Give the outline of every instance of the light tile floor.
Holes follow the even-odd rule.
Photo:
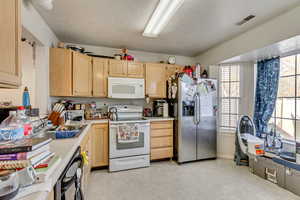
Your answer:
[[[247,167],[237,167],[231,160],[220,160],[196,162],[179,165],[174,162],[168,162],[168,161],[152,163],[151,167],[133,170],[112,173],[108,173],[107,170],[93,171],[90,180],[87,200],[283,200],[300,200],[299,197],[281,188],[274,184],[260,178],[250,173]]]

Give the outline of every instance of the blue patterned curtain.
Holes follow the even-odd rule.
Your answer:
[[[267,129],[267,124],[271,117],[275,107],[277,97],[279,77],[280,67],[280,58],[274,58],[272,59],[264,60],[257,63],[257,76],[255,102],[254,121],[256,128],[257,132],[257,136],[261,136],[261,133]]]

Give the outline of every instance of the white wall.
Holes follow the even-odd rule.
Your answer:
[[[167,61],[169,56],[173,54],[171,54],[151,53],[150,52],[140,51],[129,50],[129,54],[134,56],[136,61],[147,62],[152,62]],[[120,54],[121,50],[116,48],[112,48],[99,46],[95,46],[80,44],[74,44],[83,47],[87,50],[85,51],[90,51],[96,54],[108,56],[112,56],[115,54]],[[177,55],[176,58],[176,64],[182,65],[184,65],[182,66],[195,64],[195,59],[194,57],[190,57]]]
[[[40,15],[28,0],[23,0],[21,14],[22,12],[22,26],[34,36],[43,46],[47,46],[49,47],[53,45],[56,45],[59,40],[53,32]]]
[[[17,89],[0,89],[0,101],[12,101],[13,105],[22,105],[22,96],[25,86],[27,86],[29,90],[31,105],[36,106],[36,81],[35,83],[36,77],[36,69],[34,55],[34,48],[30,45],[27,43],[23,42],[22,45],[22,56],[21,60],[22,70],[22,85]]]
[[[22,36],[28,39],[37,43],[35,50],[35,55],[36,77],[34,81],[36,89],[35,107],[40,108],[40,112],[42,115],[48,113],[48,105],[50,104],[49,91],[49,47],[56,46],[59,41],[54,33],[36,10],[28,0],[23,0],[22,8],[21,13],[22,11],[22,21],[23,31]]]
[[[241,99],[240,101],[239,110],[240,114],[245,115],[253,116],[254,106],[254,102],[255,90],[254,92],[255,84],[255,68],[253,62],[237,63],[241,66],[240,77],[241,82],[240,89],[240,95]],[[217,140],[217,156],[220,158],[233,159],[235,150],[235,132],[224,132],[218,129]],[[213,78],[219,80],[219,67],[216,65],[210,65],[209,68],[209,72],[210,78]],[[217,122],[219,128],[219,118]],[[219,92],[221,89],[219,86]]]
[[[299,21],[300,17],[300,6],[299,6],[263,24],[240,35],[213,48],[203,53],[196,57],[196,60],[205,65],[210,65],[217,64],[223,61],[236,56],[249,52],[253,50],[262,48],[273,44],[296,36],[300,34],[300,25]]]

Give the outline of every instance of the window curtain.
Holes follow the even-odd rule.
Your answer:
[[[257,135],[260,137],[262,133],[266,131],[268,123],[271,117],[275,107],[276,103],[278,88],[279,77],[280,69],[280,58],[273,58],[267,60],[259,61],[257,64],[257,71],[256,90],[255,99],[254,122],[256,127]]]

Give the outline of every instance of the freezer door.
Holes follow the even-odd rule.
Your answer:
[[[216,115],[217,109],[217,84],[216,80],[212,80],[206,79],[197,84],[197,91],[200,97],[197,108],[197,114],[199,121],[197,128],[197,160],[205,159],[216,158],[216,140],[217,130],[216,119],[217,113]]]
[[[216,158],[216,131],[217,133],[216,126],[216,117],[201,117],[200,123],[199,124],[197,128],[197,160]]]
[[[196,160],[197,156],[196,151],[196,135],[197,129],[195,113],[195,101],[196,87],[195,85],[182,82],[179,82],[178,105],[178,150],[177,148],[178,156],[178,162],[181,163]]]

